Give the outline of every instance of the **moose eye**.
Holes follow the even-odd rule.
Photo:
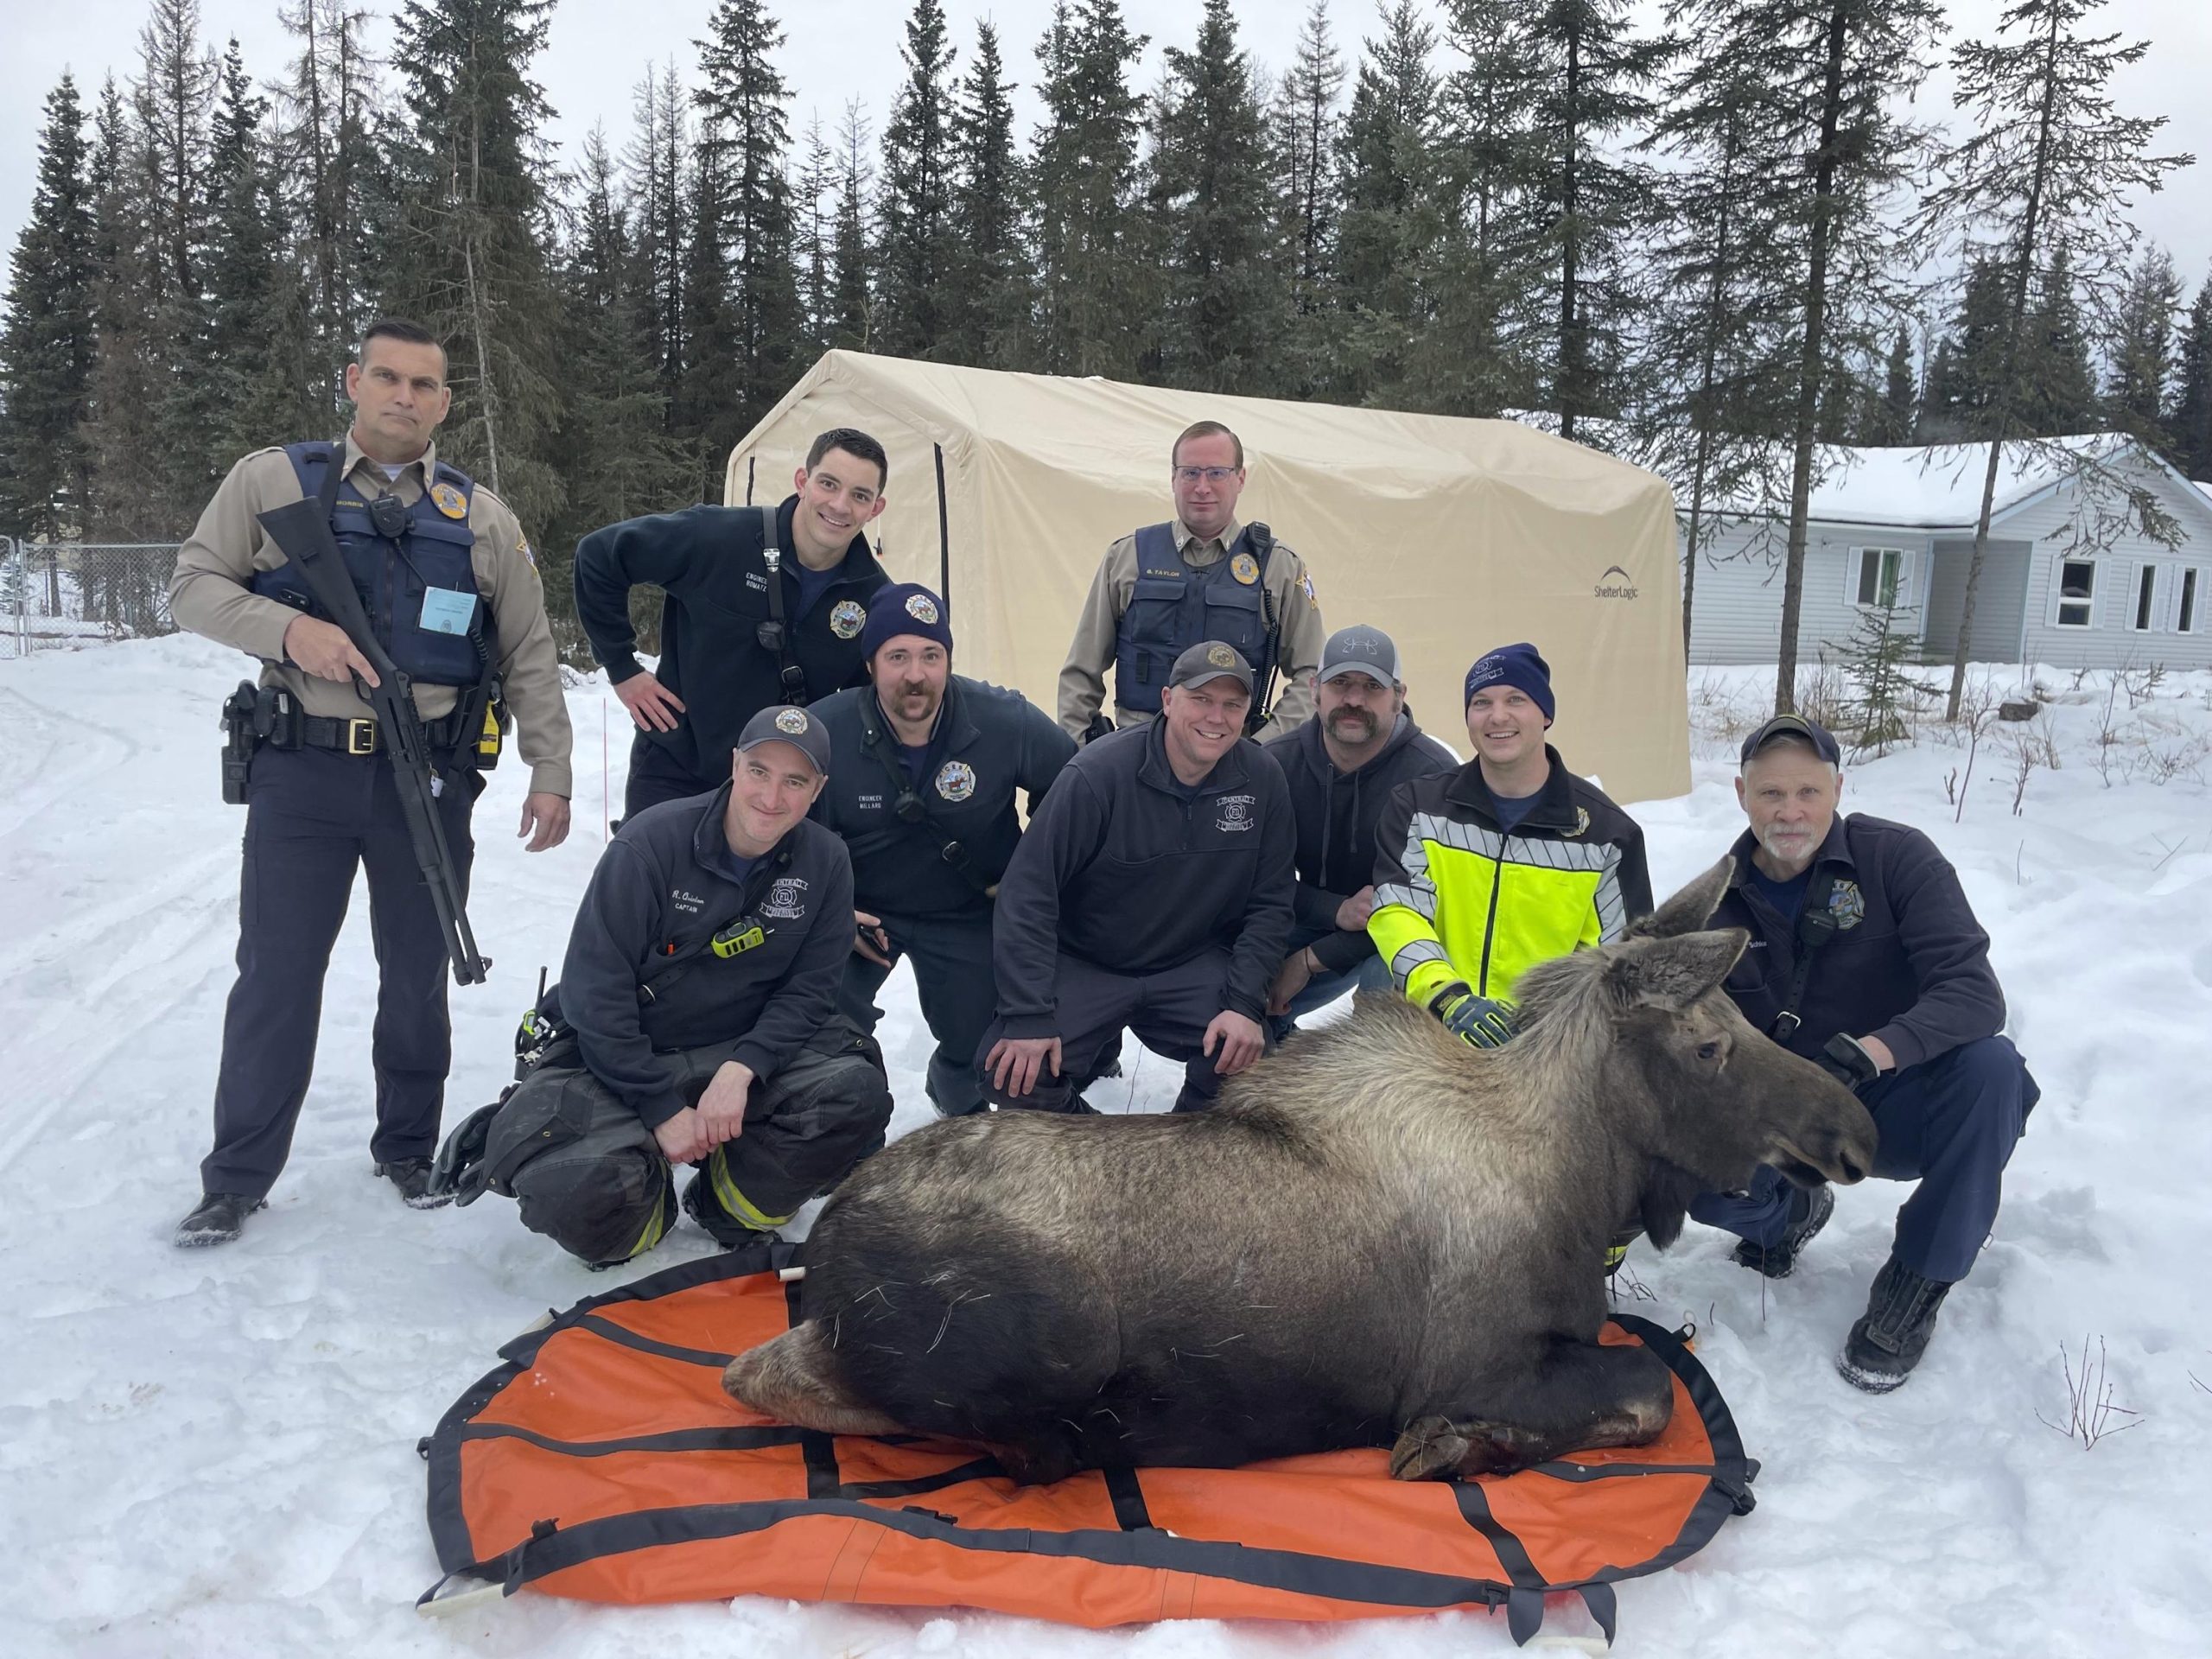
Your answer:
[[[1717,1058],[1720,1052],[1720,1045],[1716,1041],[1708,1041],[1700,1045],[1696,1052],[1696,1057],[1702,1061],[1710,1061]]]

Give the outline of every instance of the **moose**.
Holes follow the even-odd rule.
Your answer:
[[[1008,1110],[925,1127],[859,1167],[835,1193],[803,1248],[798,1324],[728,1364],[723,1385],[745,1407],[799,1427],[856,1435],[911,1433],[983,1444],[1018,1482],[1047,1482],[1089,1467],[1217,1466],[1350,1446],[1389,1446],[1391,1473],[1404,1479],[1504,1472],[1579,1449],[1645,1443],[1665,1429],[1673,1405],[1670,1372],[1642,1347],[1603,1344],[1605,1247],[1627,1217],[1662,1248],[1675,1240],[1695,1195],[1742,1186],[1762,1162],[1803,1185],[1861,1180],[1876,1151],[1872,1120],[1851,1090],[1751,1027],[1719,987],[1748,941],[1743,930],[1703,931],[1729,877],[1724,860],[1615,943],[1535,968],[1519,982],[1521,1033],[1504,1048],[1476,1051],[1401,999],[1363,997],[1349,1018],[1299,1037],[1230,1084],[1206,1114],[1081,1116]]]

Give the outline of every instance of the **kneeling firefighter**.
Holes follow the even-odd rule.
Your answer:
[[[853,879],[844,844],[805,816],[826,781],[831,748],[818,719],[796,706],[760,710],[741,731],[729,781],[710,795],[666,802],[626,819],[595,870],[573,929],[561,979],[523,1023],[517,1086],[458,1128],[440,1152],[435,1179],[466,1205],[487,1188],[516,1198],[523,1222],[596,1268],[623,1262],[654,1246],[675,1220],[674,1165],[696,1166],[681,1205],[725,1246],[767,1235],[882,1145],[892,1104],[879,1048],[835,1006],[852,933]]]

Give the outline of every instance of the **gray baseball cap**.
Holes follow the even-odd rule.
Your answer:
[[[1363,673],[1389,687],[1402,683],[1399,654],[1392,639],[1380,629],[1369,625],[1353,625],[1333,632],[1325,644],[1317,676],[1318,681],[1326,681],[1351,671]]]
[[[754,715],[743,728],[735,747],[741,753],[767,741],[786,742],[803,752],[820,776],[827,777],[832,751],[828,734],[822,722],[807,710],[793,704],[766,707]]]
[[[1249,694],[1253,688],[1254,672],[1249,662],[1233,648],[1220,641],[1206,641],[1191,646],[1179,656],[1171,671],[1168,685],[1177,688],[1205,683],[1222,677],[1236,680]]]

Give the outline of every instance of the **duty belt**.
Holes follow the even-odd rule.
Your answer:
[[[300,747],[318,748],[355,756],[370,756],[383,752],[385,747],[377,721],[365,717],[327,717],[304,715],[300,721]],[[461,725],[461,709],[444,717],[423,722],[425,734],[433,749],[448,749],[459,744],[466,734],[457,728]]]

